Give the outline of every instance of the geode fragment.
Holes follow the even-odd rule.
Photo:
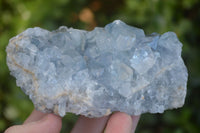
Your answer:
[[[100,117],[109,114],[114,111],[120,111],[132,115],[138,115],[145,112],[156,113],[162,113],[164,110],[181,107],[184,103],[185,98],[188,73],[181,56],[182,46],[174,32],[168,32],[161,35],[154,33],[150,35],[145,35],[143,30],[135,27],[132,27],[119,20],[117,20],[112,23],[107,25],[103,28],[98,27],[91,31],[79,30],[62,26],[58,29],[51,32],[37,27],[28,29],[10,40],[6,50],[7,52],[7,63],[12,75],[16,78],[17,85],[28,95],[33,102],[36,109],[45,112],[52,112],[61,116],[64,116],[66,112],[71,112],[77,114],[81,114],[90,117]]]

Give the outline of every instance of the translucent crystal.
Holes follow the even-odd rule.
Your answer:
[[[149,35],[145,35],[143,30],[135,27],[132,27],[119,20],[117,20],[112,23],[105,26],[105,28],[96,28],[92,31],[79,30],[63,26],[56,30],[51,32],[37,27],[28,29],[10,40],[6,50],[7,52],[7,63],[12,75],[16,77],[17,83],[33,102],[36,109],[45,112],[52,112],[61,116],[64,116],[66,112],[71,112],[77,114],[81,114],[90,117],[100,117],[109,114],[114,111],[119,111],[127,113],[131,115],[138,115],[146,112],[155,113],[162,113],[164,110],[181,107],[184,103],[186,92],[186,88],[188,75],[187,70],[181,57],[182,44],[178,40],[174,32],[168,32],[162,35],[155,33]]]

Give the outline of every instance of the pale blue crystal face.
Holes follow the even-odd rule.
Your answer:
[[[145,35],[143,30],[135,27],[131,27],[118,19],[102,28],[97,27],[92,31],[79,30],[63,26],[56,30],[51,32],[37,27],[28,29],[10,40],[6,50],[7,52],[7,63],[12,75],[17,78],[17,83],[33,102],[36,108],[44,112],[53,112],[63,117],[67,111],[77,114],[81,114],[90,117],[100,117],[109,114],[114,111],[119,111],[127,113],[131,115],[138,115],[146,112],[155,113],[161,113],[165,110],[168,109],[181,107],[184,103],[186,92],[186,88],[188,75],[187,70],[181,57],[182,46],[174,32],[168,32],[162,35],[155,33],[149,35]]]

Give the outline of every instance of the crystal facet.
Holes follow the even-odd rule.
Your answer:
[[[132,115],[138,115],[145,112],[156,113],[162,113],[164,110],[181,107],[184,103],[186,92],[186,88],[188,75],[187,70],[181,57],[182,46],[174,32],[168,32],[161,35],[154,33],[150,35],[145,35],[143,30],[135,27],[131,27],[118,19],[102,28],[97,27],[92,31],[79,30],[62,26],[58,29],[51,32],[37,27],[28,29],[10,40],[6,50],[7,52],[7,63],[12,75],[16,78],[17,85],[28,95],[33,102],[36,109],[45,112],[52,112],[64,116],[66,112],[71,112],[77,114],[81,114],[90,117],[100,117],[109,114],[114,111],[120,111]]]

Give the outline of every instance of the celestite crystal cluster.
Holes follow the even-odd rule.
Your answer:
[[[10,40],[6,50],[7,52],[7,63],[12,75],[16,78],[17,85],[28,95],[33,102],[36,109],[45,112],[52,112],[61,116],[64,116],[66,112],[71,112],[77,114],[81,114],[90,117],[99,117],[110,114],[114,111],[119,111],[127,113],[131,115],[138,115],[146,112],[155,113],[162,113],[164,110],[181,107],[184,103],[185,98],[188,73],[181,56],[182,46],[174,32],[168,32],[161,35],[154,33],[150,35],[145,35],[143,30],[135,27],[131,27],[118,19],[102,28],[97,27],[92,31],[79,30],[62,26],[58,29],[51,32],[37,27],[28,29]]]

